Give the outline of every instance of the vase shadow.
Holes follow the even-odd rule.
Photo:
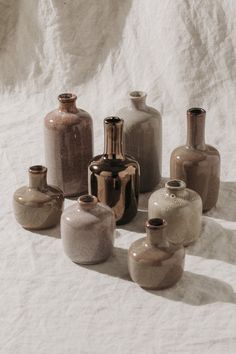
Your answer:
[[[50,229],[38,230],[27,230],[29,231],[40,235],[52,237],[59,239],[61,238],[60,227],[60,225],[55,226],[57,227],[48,228]]]
[[[229,221],[236,221],[236,182],[221,182],[220,184],[220,188],[219,195],[216,207],[211,210],[205,214],[204,215],[212,217],[217,219],[221,219]]]
[[[193,244],[186,248],[186,253],[191,255],[203,257],[209,259],[214,259],[226,262],[231,264],[236,265],[236,230],[227,229],[223,227],[215,221],[207,217],[203,217],[202,233],[199,239]]]
[[[236,304],[236,295],[230,285],[220,280],[203,275],[197,274],[187,271],[185,271],[182,277],[178,283],[174,287],[164,290],[159,291],[151,290],[145,290],[150,293],[171,300],[181,302],[194,306],[200,306],[212,303],[218,302],[231,303]]]

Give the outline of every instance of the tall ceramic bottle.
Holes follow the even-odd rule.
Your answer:
[[[77,97],[73,94],[69,93],[58,95],[59,105],[58,109],[51,112],[45,117],[44,124],[45,148],[45,156],[48,169],[48,178],[49,182],[60,187],[62,189],[65,196],[76,196],[87,192],[87,166],[93,155],[93,128],[91,116],[85,111],[76,107],[76,101]]]
[[[147,192],[152,190],[159,182],[161,178],[162,160],[162,121],[160,113],[155,109],[146,105],[146,98],[147,94],[141,91],[132,91],[129,95],[130,102],[128,107],[124,107],[118,111],[117,115],[124,119],[124,140],[125,152],[135,158],[138,162],[140,166],[140,192]]]
[[[130,221],[137,213],[139,190],[139,165],[135,160],[125,155],[123,151],[123,120],[117,117],[109,117],[104,120],[104,133],[105,141],[104,154],[95,157],[91,162],[88,169],[89,173],[89,193],[97,197],[99,201],[111,207],[114,211],[117,224],[124,224]]]
[[[172,153],[170,161],[170,172],[171,178],[179,179],[185,181],[187,187],[197,192],[201,196],[203,204],[203,211],[207,211],[214,207],[216,204],[218,197],[220,181],[220,156],[217,149],[205,143],[205,119],[206,111],[201,108],[192,108],[187,111],[187,141],[186,145],[176,148]]]

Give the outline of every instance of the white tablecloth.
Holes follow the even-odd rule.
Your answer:
[[[0,201],[0,354],[9,354],[168,353],[236,353],[236,178],[235,99],[236,95],[235,26],[236,1],[216,1],[158,0],[94,1],[52,0],[48,1],[2,0],[0,4],[0,152],[1,156]],[[103,118],[114,113],[127,102],[127,93],[134,89],[148,91],[148,103],[158,109],[163,117],[163,176],[169,175],[169,158],[171,150],[186,140],[186,110],[193,105],[207,109],[206,141],[220,149],[222,160],[222,180],[218,205],[204,217],[201,239],[187,250],[184,278],[174,287],[164,291],[145,291],[130,281],[127,269],[127,249],[133,240],[144,236],[145,208],[148,196],[141,196],[139,213],[133,222],[117,230],[114,255],[108,262],[97,266],[83,267],[73,264],[64,254],[58,228],[35,233],[22,229],[15,221],[12,211],[11,198],[15,189],[27,182],[27,169],[30,165],[44,163],[43,140],[43,116],[57,106],[56,94],[67,91],[78,93],[78,106],[89,111],[94,119],[95,153],[103,152]]]

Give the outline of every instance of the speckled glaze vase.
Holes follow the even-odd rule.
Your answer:
[[[147,105],[146,104],[146,93],[141,91],[134,91],[129,94],[130,101],[128,106],[123,108],[118,111],[117,115],[124,119],[124,141],[125,153],[134,157],[138,162],[140,166],[140,192],[148,192],[154,189],[154,188],[159,182],[161,178],[162,162],[162,121],[160,113],[155,109]]]
[[[123,120],[117,117],[109,117],[104,120],[104,127],[105,145],[104,154],[95,157],[91,162],[88,169],[89,173],[89,193],[96,196],[99,201],[111,207],[115,214],[116,221],[118,225],[127,223],[135,216],[137,212],[139,192],[139,165],[135,160],[125,155],[123,151]]]
[[[60,218],[62,213],[64,200],[62,191],[58,187],[47,185],[47,167],[39,165],[29,167],[29,186],[24,186],[16,190],[13,197],[13,205],[16,221],[27,229],[38,230],[52,227],[60,223]]]
[[[162,289],[170,287],[177,283],[183,274],[185,257],[185,251],[183,247],[177,249],[173,249],[167,240],[165,235],[165,231],[167,224],[165,220],[158,218],[149,219],[146,224],[146,228],[147,236],[136,241],[130,246],[128,254],[128,266],[130,275],[132,280],[140,285],[141,287],[149,289]]]
[[[204,109],[200,108],[192,108],[187,111],[187,141],[186,145],[178,147],[172,152],[170,162],[170,172],[171,178],[181,179],[186,182],[187,187],[197,192],[201,196],[203,203],[203,211],[206,212],[215,206],[217,202],[219,192],[220,180],[220,155],[216,148],[209,145],[205,144],[205,117],[206,113]]]
[[[166,236],[168,241],[177,246],[182,245],[186,246],[194,242],[199,238],[201,230],[202,208],[202,202],[200,196],[195,191],[186,188],[185,182],[178,180],[170,180],[165,184],[165,188],[162,188],[154,192],[150,197],[148,203],[148,214],[149,218],[162,218],[167,221]]]
[[[84,195],[78,199],[77,203],[65,209],[61,218],[61,234],[64,250],[67,255],[73,262],[83,264],[93,264],[102,262],[108,259],[112,253],[113,248],[115,225],[115,220],[113,211],[107,206],[97,202],[97,198],[91,195]]]
[[[59,108],[53,111],[46,116],[44,122],[45,152],[46,164],[48,168],[48,177],[49,183],[60,187],[66,197],[76,196],[87,193],[87,166],[93,155],[93,128],[91,116],[85,111],[76,107],[76,101],[77,97],[73,94],[69,93],[58,95],[59,104]]]

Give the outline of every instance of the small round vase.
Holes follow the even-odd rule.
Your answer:
[[[128,254],[128,266],[130,275],[132,280],[144,288],[158,290],[168,288],[176,284],[183,274],[185,257],[185,251],[183,247],[177,249],[173,249],[165,236],[165,232],[167,224],[165,220],[158,218],[149,219],[146,225],[147,236],[136,241],[130,246]]]
[[[159,182],[161,178],[162,160],[162,119],[160,113],[155,109],[146,104],[146,100],[147,94],[142,91],[134,91],[129,93],[129,106],[122,108],[118,111],[117,115],[124,119],[124,143],[125,153],[135,158],[138,162],[140,166],[140,192],[148,192],[154,189],[154,188]]]
[[[29,175],[29,186],[24,186],[16,190],[13,197],[13,205],[16,221],[27,229],[38,230],[52,227],[60,223],[60,218],[62,213],[64,200],[62,191],[58,187],[47,185],[47,168],[40,165],[30,166],[28,171]]]
[[[165,188],[162,188],[154,192],[149,199],[148,206],[148,214],[149,218],[163,218],[167,221],[166,236],[169,242],[177,246],[182,245],[186,246],[194,242],[199,238],[201,230],[202,208],[202,201],[199,195],[194,191],[186,188],[185,182],[178,180],[170,180],[165,184]]]
[[[91,195],[82,195],[75,204],[65,209],[61,218],[61,234],[64,250],[67,255],[73,262],[81,264],[94,264],[102,262],[108,259],[112,253],[114,240],[115,222],[114,213],[109,207],[98,202],[96,197]]]

